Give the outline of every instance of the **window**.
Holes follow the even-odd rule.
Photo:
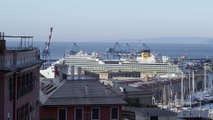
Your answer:
[[[12,58],[10,61],[11,66],[12,65],[14,65],[13,60]]]
[[[24,89],[25,83],[25,77],[26,76],[22,75],[21,80],[21,96],[24,96],[25,92],[24,90],[26,89]]]
[[[26,76],[26,87],[27,85],[26,90],[28,94],[30,91],[30,82],[29,73],[27,73]]]
[[[9,81],[9,85],[8,90],[9,88],[8,92],[9,90],[9,100],[12,101],[13,100],[14,88],[14,82],[12,78],[10,78]]]
[[[81,108],[76,108],[75,111],[75,120],[83,120],[83,109]]]
[[[158,120],[158,116],[150,116],[150,120]]]
[[[30,72],[30,91],[34,90],[33,89],[32,80],[33,82],[33,74],[34,73]]]
[[[20,97],[21,93],[21,77],[19,75],[17,78],[17,99]]]
[[[29,111],[30,106],[29,103],[25,103],[27,104],[20,106],[22,107],[17,108],[16,112],[17,110],[17,120],[29,120],[30,109]]]
[[[26,83],[25,75],[22,75],[22,82],[21,89],[22,87],[21,96],[24,96],[26,91],[25,90],[25,83],[26,85],[25,81]]]
[[[100,109],[98,108],[92,108],[92,120],[97,120],[101,118],[99,118],[100,114]]]
[[[36,77],[37,76],[33,75],[32,84],[32,91],[35,87]]]
[[[59,109],[58,110],[58,120],[66,120],[66,115],[67,117],[66,113],[67,115],[66,110],[65,108],[61,108]]]
[[[20,60],[19,59],[16,61],[16,65],[19,65],[20,64]]]
[[[115,108],[111,108],[111,119],[118,119],[118,108],[117,107]]]

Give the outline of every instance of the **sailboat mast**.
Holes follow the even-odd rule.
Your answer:
[[[204,63],[204,91],[206,91],[206,85],[207,81],[206,74],[206,63]]]
[[[191,73],[190,72],[192,71],[189,71],[189,79],[188,77],[189,81],[189,93],[187,94],[191,94]]]
[[[194,75],[194,71],[192,71],[192,94],[196,93],[195,92],[195,82]]]
[[[183,90],[183,72],[181,72],[181,105],[185,104],[184,103],[184,99]]]

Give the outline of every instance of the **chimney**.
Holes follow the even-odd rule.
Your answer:
[[[82,78],[81,77],[81,74],[82,68],[80,67],[78,67],[78,79]]]
[[[108,89],[106,87],[105,90],[105,95],[109,95]]]
[[[54,72],[55,78],[59,76],[59,70],[57,65],[55,65],[54,68]]]
[[[120,87],[121,92],[124,94],[128,93],[126,92],[126,88],[124,87]]]
[[[74,77],[74,66],[71,66],[71,78],[73,81]]]
[[[53,85],[54,81],[52,80],[50,80],[50,85]]]
[[[55,77],[58,78],[59,78],[59,82],[64,81],[62,80],[67,79],[68,69],[68,65],[58,64],[56,64],[55,67]]]
[[[86,85],[85,86],[85,94],[88,95],[89,93],[89,88],[88,84]]]
[[[43,90],[45,86],[45,84],[43,83],[40,84],[40,89]]]
[[[68,72],[68,68],[69,66],[64,64],[62,65],[63,69],[63,79],[67,79]]]
[[[0,31],[0,53],[3,53],[6,48],[6,43],[4,39],[4,33],[1,33]]]
[[[63,79],[63,68],[61,66],[57,69],[59,69],[59,81],[60,83]]]

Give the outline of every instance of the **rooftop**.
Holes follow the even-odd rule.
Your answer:
[[[17,36],[3,35],[5,34],[0,32],[0,69],[1,67],[0,71],[3,72],[8,72],[16,70],[18,71],[22,69],[27,68],[33,65],[37,64],[41,64],[44,62],[40,60],[40,52],[38,48],[34,47],[33,46],[33,36]],[[5,38],[19,39],[20,41],[20,43],[15,47],[7,47]]]
[[[124,101],[116,94],[108,88],[107,88],[102,84],[98,81],[94,80],[64,80],[64,81],[63,85],[62,85],[49,96],[46,102],[44,102],[44,105],[98,105],[117,104],[126,104],[126,102]]]

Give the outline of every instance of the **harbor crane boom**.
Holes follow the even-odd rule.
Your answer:
[[[47,45],[45,51],[47,56],[49,53],[49,49],[52,35],[53,27],[52,28],[51,26],[49,35],[48,39],[48,43],[46,43]]]
[[[69,54],[75,55],[77,53],[82,49],[74,42],[72,46],[70,52],[69,50]]]
[[[127,43],[126,44],[124,48],[123,52],[128,54],[132,52],[133,50],[131,46]]]
[[[50,46],[52,35],[53,27],[50,27],[50,30],[48,38],[48,42],[45,42],[45,44],[44,48],[42,52],[42,59],[46,61],[47,62],[43,64],[44,68],[48,65],[50,64]]]
[[[144,50],[149,51],[150,51],[150,49],[144,42],[143,45]]]

